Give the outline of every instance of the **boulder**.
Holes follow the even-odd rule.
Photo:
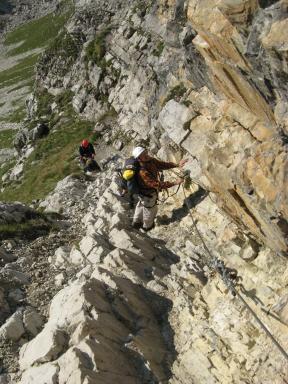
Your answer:
[[[0,283],[9,284],[14,283],[12,284],[21,285],[25,285],[29,284],[29,277],[27,274],[17,271],[13,269],[7,268],[2,268],[2,270],[0,272]]]
[[[20,164],[15,165],[12,169],[10,173],[10,177],[9,175],[10,180],[15,180],[19,179],[22,175],[24,167],[24,164],[22,163],[18,163]]]
[[[95,65],[93,67],[89,69],[89,79],[93,87],[96,89],[98,88],[99,81],[103,70]]]
[[[58,382],[58,376],[59,368],[57,364],[51,363],[47,363],[39,366],[30,368],[23,373],[22,376],[21,380],[19,384],[57,384]]]
[[[69,257],[72,263],[73,264],[77,265],[81,265],[83,263],[84,259],[83,255],[80,251],[76,246],[73,246],[71,250],[70,255]]]
[[[43,325],[43,319],[41,315],[33,308],[29,307],[24,310],[23,317],[23,321],[26,332],[27,330],[31,335],[35,336],[39,333]]]
[[[72,100],[73,109],[74,109],[76,113],[81,113],[85,107],[87,100],[88,93],[86,89],[82,89],[79,93],[74,96]]]
[[[25,330],[23,324],[23,312],[22,310],[18,310],[4,323],[0,329],[0,339],[18,341],[25,332]]]
[[[169,100],[162,110],[159,115],[159,121],[163,128],[169,136],[175,143],[180,144],[189,134],[190,123],[193,118],[196,117],[196,113],[192,110],[188,108],[183,104],[179,103],[174,100]]]
[[[58,267],[62,266],[69,261],[69,256],[71,249],[71,248],[67,246],[62,246],[64,247],[59,247],[55,252],[55,266]]]
[[[49,134],[49,128],[47,124],[45,123],[38,123],[36,127],[30,131],[29,130],[29,134],[28,139],[32,141],[34,141],[45,136]]]
[[[20,303],[24,298],[24,293],[21,289],[17,288],[16,289],[10,290],[8,296],[8,298],[16,303]]]
[[[56,359],[66,346],[66,336],[64,332],[56,328],[46,326],[41,333],[38,334],[33,340],[26,344],[20,349],[19,358],[19,365],[22,370],[26,369],[32,366],[32,365],[51,361]]]
[[[7,252],[4,248],[0,247],[0,260],[5,263],[7,263],[15,261],[16,257],[11,253]]]

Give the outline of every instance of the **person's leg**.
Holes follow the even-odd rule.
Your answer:
[[[157,199],[158,197],[156,192],[155,194],[153,194],[151,198],[146,198],[145,205],[143,208],[143,228],[144,230],[148,230],[154,227],[154,222],[158,209],[157,203]]]
[[[141,203],[141,200],[139,200],[135,208],[135,210],[133,218],[132,226],[136,228],[140,228],[142,226],[143,220],[143,211],[144,207]]]

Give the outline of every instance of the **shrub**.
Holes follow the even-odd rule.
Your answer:
[[[106,40],[107,36],[111,31],[111,26],[109,26],[104,29],[103,30],[98,32],[94,40],[91,41],[86,48],[86,59],[87,61],[91,61],[95,63],[100,67],[102,68],[106,66],[107,64],[104,59],[104,57],[106,53]]]
[[[167,96],[164,101],[164,105],[165,104],[170,100],[173,99],[178,100],[184,95],[187,90],[183,84],[184,83],[181,83],[179,84],[170,90]]]

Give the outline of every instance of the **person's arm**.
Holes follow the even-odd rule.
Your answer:
[[[166,162],[155,159],[156,165],[159,171],[166,170],[174,168],[182,168],[184,164],[185,165],[188,160],[186,158],[185,160],[183,159],[177,164],[173,162]]]
[[[159,180],[155,180],[155,179],[151,177],[149,172],[143,169],[139,171],[139,174],[145,187],[157,190],[160,190],[167,189],[174,186],[179,184],[177,180],[177,182],[168,182],[170,181],[165,182]]]
[[[159,171],[167,170],[169,169],[176,168],[179,166],[176,163],[172,162],[166,162],[155,159],[153,159],[155,162],[156,166]]]

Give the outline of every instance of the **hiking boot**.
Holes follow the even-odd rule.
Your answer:
[[[133,222],[132,225],[132,227],[136,229],[140,229],[142,227],[142,223],[140,222]]]
[[[155,224],[154,222],[152,226],[148,228],[144,227],[142,229],[146,232],[147,232],[153,229],[154,227],[155,229]]]

